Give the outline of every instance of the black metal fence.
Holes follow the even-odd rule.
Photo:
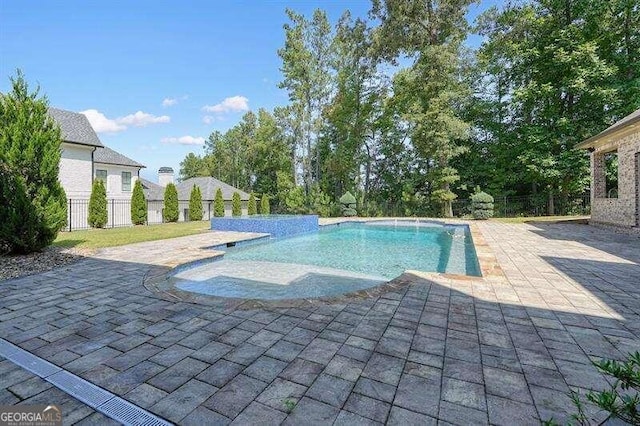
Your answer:
[[[494,197],[494,217],[542,216],[549,216],[590,215],[590,195],[586,194],[578,197],[554,196],[551,204],[547,196],[502,196]],[[471,202],[468,198],[464,200],[455,200],[453,203],[453,210],[454,216],[459,217],[465,216],[471,214]]]
[[[107,199],[107,215],[108,219],[105,228],[125,227],[132,226],[131,217],[131,200],[127,199]],[[89,211],[89,199],[68,199],[67,220],[67,231],[90,229],[88,221]],[[158,224],[163,222],[162,212],[163,208],[163,201],[147,201],[147,224]],[[188,202],[179,201],[179,211],[180,215],[179,220],[183,221],[188,218]],[[203,202],[203,218],[210,219],[212,215],[212,202]]]

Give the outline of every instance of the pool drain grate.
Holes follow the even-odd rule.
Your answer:
[[[109,392],[66,371],[60,371],[46,378],[46,380],[75,398],[92,407],[96,408],[114,397],[114,395]]]
[[[170,423],[123,399],[106,390],[91,383],[12,344],[0,337],[0,355],[17,365],[37,375],[66,393],[109,417],[125,425],[156,426],[172,425]]]

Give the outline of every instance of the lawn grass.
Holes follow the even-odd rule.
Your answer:
[[[581,220],[588,219],[590,216],[535,216],[531,217],[518,217],[498,218],[494,218],[490,220],[505,223],[516,223],[539,222],[547,222],[562,221]]]
[[[60,247],[71,247],[91,249],[118,246],[140,242],[166,239],[202,233],[210,229],[210,223],[207,221],[190,222],[170,223],[154,225],[107,229],[95,229],[67,232],[60,232],[52,245]]]

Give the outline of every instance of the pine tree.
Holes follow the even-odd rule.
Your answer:
[[[134,225],[142,225],[146,223],[147,219],[147,205],[143,190],[142,185],[138,178],[135,183],[132,195],[131,202],[131,220]]]
[[[169,183],[165,189],[164,198],[164,203],[163,216],[164,222],[177,222],[179,217],[178,195],[176,187],[173,183]]]
[[[202,220],[203,216],[202,198],[200,188],[194,184],[190,195],[189,208],[189,221],[198,221]]]
[[[61,144],[60,128],[47,114],[48,103],[46,97],[39,97],[39,88],[30,93],[22,72],[18,71],[16,77],[11,79],[12,91],[5,94],[0,93],[0,216],[0,250],[16,253],[28,253],[40,250],[50,244],[65,225],[67,214],[66,197],[58,179]]]
[[[240,195],[238,192],[234,192],[232,200],[232,216],[240,216],[242,215],[241,206],[241,200]]]
[[[261,204],[260,213],[264,215],[269,215],[270,213],[270,208],[269,199],[268,195],[264,194],[263,194],[261,198]]]
[[[91,227],[98,228],[104,228],[108,221],[106,190],[104,183],[101,179],[95,179],[92,186],[92,190],[89,202],[89,209],[88,222]]]
[[[248,215],[256,215],[257,213],[257,205],[255,197],[253,193],[251,193],[248,202]]]
[[[224,217],[225,215],[225,209],[223,197],[222,192],[220,188],[218,188],[215,195],[214,204],[214,217]]]

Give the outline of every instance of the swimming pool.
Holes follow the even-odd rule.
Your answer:
[[[444,225],[438,222],[416,221],[380,221],[361,223],[343,223],[338,226],[322,227],[319,232],[287,238],[270,240],[229,249],[221,260],[178,272],[172,279],[175,286],[181,290],[218,296],[263,299],[280,299],[328,297],[373,287],[397,277],[407,270],[442,272],[477,276],[481,275],[469,228],[465,225]]]

